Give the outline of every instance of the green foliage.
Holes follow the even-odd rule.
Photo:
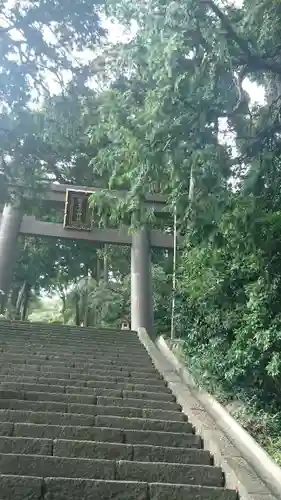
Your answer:
[[[46,298],[37,299],[36,303],[32,303],[30,307],[29,321],[33,322],[56,323],[63,323],[63,317],[61,311],[61,306],[59,298],[55,297],[51,299]]]
[[[82,51],[95,48],[103,32],[100,26],[99,17],[103,3],[88,0],[62,1],[58,0],[14,2],[7,0],[1,0],[0,29],[1,53],[0,84],[1,108],[0,113],[1,177],[6,181],[20,183],[34,187],[46,172],[45,163],[54,176],[56,169],[51,167],[55,163],[51,156],[51,151],[46,149],[42,135],[42,122],[38,124],[38,119],[31,110],[50,94],[48,82],[52,81],[60,91],[65,89],[65,79],[72,79],[72,87],[83,88],[89,77],[93,74],[89,66],[81,56]],[[7,190],[3,195],[7,198]]]
[[[61,294],[54,294],[51,298],[45,297],[36,300],[36,296],[31,299],[29,321],[55,322],[69,324],[75,324],[87,326],[108,327],[121,327],[123,320],[130,320],[130,274],[126,275],[113,279],[107,283],[103,281],[98,282],[94,279],[89,277],[83,278],[76,282],[71,284],[62,292],[61,283],[57,279],[57,290],[60,290]],[[171,284],[170,280],[167,281],[168,275],[162,267],[158,266],[153,266],[152,270],[153,276],[153,293],[155,318],[158,331],[162,333],[170,322],[170,300]]]
[[[64,314],[64,322],[78,324],[83,324],[86,326],[121,327],[122,321],[125,317],[129,317],[130,313],[130,290],[127,279],[121,282],[97,283],[95,279],[84,278],[77,283],[67,295]]]

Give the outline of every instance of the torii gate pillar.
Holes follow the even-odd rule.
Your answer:
[[[3,308],[6,302],[11,283],[13,270],[16,262],[17,254],[17,242],[20,230],[23,214],[20,205],[6,204],[3,210],[0,226],[0,298],[0,302]]]
[[[154,326],[153,303],[152,285],[151,262],[150,237],[148,229],[146,225],[132,235],[131,258],[131,329],[136,330],[141,327],[145,327],[149,334],[153,335]]]

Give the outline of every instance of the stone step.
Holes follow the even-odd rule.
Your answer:
[[[204,487],[189,485],[181,485],[138,482],[97,480],[83,479],[47,478],[5,475],[0,475],[0,497],[6,500],[75,500],[79,499],[104,500],[116,499],[125,500],[232,500],[237,500],[237,494],[233,491],[225,490],[219,487]],[[41,495],[43,490],[44,496]]]
[[[83,362],[92,364],[101,362],[102,358],[107,365],[122,365],[122,363],[128,363],[128,356],[118,356],[112,353],[112,356],[104,357],[99,356],[95,353],[92,355],[88,353],[83,355],[71,352],[54,353],[53,350],[47,353],[45,349],[34,351],[25,350],[21,349],[20,352],[11,351],[3,351],[0,355],[0,359],[11,362],[15,360],[15,362],[20,361],[23,365],[28,360],[29,364],[31,360],[36,360],[36,364],[41,361],[50,360],[68,362],[73,362],[73,358],[77,363],[81,363]],[[154,367],[151,361],[146,355],[146,358],[138,356],[139,357],[134,357],[132,366],[136,366],[140,367],[143,366]]]
[[[123,406],[95,405],[79,404],[75,403],[67,404],[50,401],[27,401],[15,399],[5,399],[0,401],[0,409],[18,410],[20,411],[69,413],[94,416],[99,415],[113,415],[121,417],[149,418],[163,420],[172,420],[176,422],[185,422],[186,418],[183,413],[179,412],[143,407],[139,408],[132,406]]]
[[[76,367],[80,368],[84,366],[90,369],[90,368],[104,366],[109,369],[113,367],[118,367],[114,369],[122,370],[122,364],[126,361],[114,360],[103,355],[94,357],[87,361],[83,356],[79,361],[75,355],[66,357],[63,356],[51,355],[38,356],[34,355],[33,356],[24,354],[18,356],[10,355],[6,353],[0,353],[0,360],[1,364],[30,365],[36,365],[40,364],[56,366],[63,366]],[[139,362],[132,360],[128,361],[128,355],[127,357],[126,366],[127,364],[129,369],[144,371],[154,371],[155,368],[148,358],[146,362]]]
[[[102,362],[102,358],[98,363],[79,363],[59,361],[39,360],[36,361],[27,359],[26,362],[22,362],[18,363],[10,360],[5,359],[5,360],[0,361],[1,370],[6,367],[11,368],[24,367],[33,369],[38,367],[42,370],[57,371],[65,370],[70,370],[74,373],[92,373],[96,371],[104,373],[119,373],[129,375],[133,374],[135,375],[140,374],[140,376],[154,377],[154,376],[158,377],[158,374],[153,366],[141,366],[125,364],[123,366],[117,364]]]
[[[109,389],[103,388],[96,388],[76,386],[70,386],[49,385],[37,384],[21,383],[5,382],[0,384],[0,394],[2,394],[2,399],[7,393],[10,398],[11,391],[18,392],[38,392],[69,394],[83,394],[91,396],[94,398],[100,396],[111,398],[136,399],[154,401],[159,401],[159,407],[170,408],[178,408],[178,406],[174,406],[175,398],[172,394],[161,392],[135,391]]]
[[[191,424],[187,422],[178,422],[174,421],[149,419],[133,418],[126,418],[115,416],[100,416],[95,417],[95,425],[99,427],[107,427],[120,428],[134,430],[152,430],[156,431],[179,432],[185,432],[189,433],[193,432],[193,428]]]
[[[82,355],[89,355],[89,351],[88,347],[94,352],[98,353],[111,351],[112,354],[120,355],[124,352],[133,351],[141,357],[145,357],[147,351],[138,341],[131,343],[119,341],[117,342],[109,340],[105,342],[97,342],[85,341],[80,339],[73,341],[71,337],[65,338],[63,342],[57,341],[54,342],[45,337],[39,338],[35,336],[21,339],[15,338],[8,336],[4,338],[0,336],[0,348],[12,353],[13,351],[21,353],[20,349],[33,350],[40,350],[43,348],[54,351],[54,347],[56,347],[59,353],[70,352],[79,353]],[[60,336],[60,340],[64,337]]]
[[[103,353],[105,352],[98,353],[95,351],[89,351],[85,352],[81,351],[63,350],[60,351],[53,348],[42,348],[32,349],[23,347],[16,349],[8,349],[0,348],[0,355],[7,360],[13,357],[17,358],[20,357],[29,359],[31,357],[39,359],[50,357],[50,359],[67,361],[72,360],[77,360],[77,362],[88,362],[92,363],[97,362],[103,359],[109,364],[119,363],[121,365],[128,362],[128,356],[132,355],[129,352],[120,354],[115,352]],[[146,356],[139,354],[134,354],[133,363],[138,366],[153,366],[152,360]]]
[[[72,334],[77,333],[77,335],[91,336],[96,335],[105,336],[111,334],[121,336],[126,336],[130,337],[138,335],[135,331],[129,330],[124,330],[120,328],[103,328],[88,327],[72,325],[52,324],[48,323],[30,322],[12,321],[6,320],[1,319],[1,330],[8,331],[16,330],[26,332],[36,332],[41,331],[45,333],[46,331],[52,334],[55,332],[61,333],[63,335],[67,333]]]
[[[114,407],[119,406],[123,407],[146,408],[171,411],[181,411],[181,406],[177,403],[162,401],[149,400],[126,398],[120,398],[88,395],[86,395],[80,393],[72,394],[65,394],[46,392],[40,392],[32,391],[30,392],[4,391],[2,399],[23,399],[29,401],[50,401],[71,404],[71,403],[91,405],[95,404]]]
[[[151,500],[238,500],[237,493],[234,491],[221,488],[200,486],[186,485],[163,484],[157,483],[153,483],[149,485],[148,494],[148,499]],[[70,495],[69,500],[72,500]]]
[[[179,464],[159,462],[144,462],[121,460],[116,461],[112,460],[80,458],[71,458],[52,456],[39,455],[9,454],[0,453],[0,470],[2,474],[45,477],[101,479],[128,481],[137,481],[169,483],[190,484],[206,486],[214,486],[218,487],[223,486],[223,477],[221,469],[213,466],[197,464]]]
[[[142,345],[137,341],[132,343],[126,341],[111,339],[109,338],[104,341],[96,339],[97,340],[89,340],[81,338],[76,339],[70,336],[61,336],[54,338],[49,335],[40,337],[35,335],[31,336],[21,336],[21,338],[11,335],[4,337],[0,337],[0,344],[1,348],[13,348],[17,349],[23,347],[28,349],[35,348],[39,349],[43,347],[50,348],[57,346],[59,350],[63,351],[63,346],[68,350],[86,351],[87,347],[92,351],[103,352],[114,351],[114,347],[118,352],[125,352],[132,351],[144,355],[146,351]]]
[[[72,343],[68,338],[61,342],[39,342],[27,341],[20,343],[13,343],[11,340],[6,343],[0,341],[0,349],[11,352],[22,349],[23,350],[34,349],[39,350],[44,348],[48,351],[56,352],[64,352],[64,348],[68,352],[74,352],[83,355],[87,349],[87,353],[94,353],[98,356],[103,355],[109,355],[107,356],[116,355],[125,356],[131,353],[136,356],[142,356],[146,353],[144,350],[136,345],[133,348],[128,345],[123,345],[119,343],[109,342],[103,346],[99,344],[90,344],[86,342],[77,341],[77,343]]]
[[[68,378],[76,380],[81,380],[85,382],[94,382],[100,380],[112,382],[113,381],[117,382],[134,383],[132,384],[138,383],[146,385],[155,385],[164,386],[164,382],[162,378],[158,377],[150,377],[130,376],[122,372],[112,375],[112,372],[108,373],[100,372],[92,374],[83,374],[82,372],[76,373],[70,372],[69,370],[61,371],[40,370],[38,366],[37,370],[26,367],[22,369],[14,368],[0,368],[0,376],[16,375],[41,377],[48,378],[55,378],[59,379],[64,378]]]
[[[24,399],[30,401],[54,401],[63,402],[68,404],[72,403],[77,404],[85,404],[89,405],[96,404],[97,400],[97,396],[81,394],[82,393],[72,394],[67,394],[31,391],[31,392],[19,391],[24,395]]]
[[[37,424],[22,422],[18,422],[14,424],[10,422],[0,422],[0,435],[5,436],[22,437],[45,438],[53,440],[58,439],[88,441],[95,441],[111,443],[113,442],[118,443],[152,445],[156,446],[194,448],[202,449],[202,441],[200,437],[190,432],[190,428],[186,428],[184,432],[178,432],[157,431],[133,429],[134,430],[110,427],[95,427],[64,425]]]
[[[93,426],[102,427],[109,427],[138,430],[150,430],[174,432],[185,432],[189,433],[193,432],[192,425],[186,421],[168,420],[168,413],[162,414],[159,409],[158,414],[165,415],[165,419],[148,417],[153,414],[153,410],[145,409],[142,410],[146,417],[131,417],[112,415],[108,407],[103,407],[105,414],[101,414],[102,409],[97,415],[92,414],[68,413],[45,411],[33,411],[4,409],[0,409],[0,422],[7,422],[20,423],[24,422],[29,423],[56,425],[84,426],[89,427]],[[127,408],[123,408],[118,411],[126,413]]]
[[[120,354],[121,355],[132,351],[134,354],[142,356],[146,352],[142,346],[138,344],[132,344],[125,342],[116,342],[109,339],[107,342],[90,342],[79,339],[75,341],[68,337],[64,339],[61,336],[60,340],[52,339],[23,339],[20,341],[9,338],[5,341],[0,338],[0,347],[4,349],[17,349],[21,348],[30,349],[43,349],[41,348],[52,349],[57,348],[59,352],[63,352],[64,348],[68,351],[72,351],[85,353],[88,347],[88,353],[91,352],[99,354],[100,353]]]
[[[81,338],[89,340],[94,340],[98,339],[102,341],[110,338],[119,339],[121,341],[134,342],[138,343],[138,334],[134,332],[123,331],[117,332],[113,330],[109,331],[102,330],[98,331],[89,331],[83,330],[79,331],[71,330],[67,331],[60,328],[50,328],[46,330],[45,328],[15,328],[14,329],[12,325],[9,329],[3,327],[2,321],[1,319],[0,331],[0,335],[6,336],[9,334],[14,337],[21,339],[23,337],[28,336],[37,337],[41,336],[50,337],[56,337],[65,338],[67,337],[76,339]]]
[[[18,332],[15,333],[9,332],[9,334],[0,335],[0,343],[4,345],[8,345],[11,343],[14,345],[32,344],[37,345],[41,344],[48,345],[55,345],[62,346],[66,340],[70,343],[66,347],[73,346],[78,348],[88,345],[101,350],[105,348],[107,349],[113,346],[118,346],[122,349],[129,349],[136,350],[139,352],[145,352],[144,347],[140,344],[138,339],[131,340],[127,338],[115,337],[101,337],[97,338],[91,337],[83,337],[79,335],[76,336],[72,335],[58,335],[34,333],[26,335],[23,333],[19,334]]]
[[[73,336],[85,338],[99,338],[101,339],[111,337],[131,340],[137,339],[137,334],[138,333],[126,330],[104,329],[88,329],[84,328],[80,329],[70,328],[62,328],[63,325],[49,325],[46,329],[45,325],[39,325],[35,326],[30,323],[27,328],[20,326],[11,324],[8,329],[4,324],[1,319],[0,332],[3,334],[12,332],[20,337],[23,335],[39,335],[58,336],[63,337],[67,336],[71,337]]]
[[[15,343],[11,340],[6,343],[0,341],[0,349],[10,352],[22,350],[28,350],[33,349],[38,350],[45,349],[52,352],[74,352],[82,355],[92,353],[98,355],[116,355],[125,356],[130,353],[142,357],[146,351],[136,345],[133,348],[128,345],[124,345],[117,343],[110,342],[103,346],[99,344],[90,344],[86,342],[85,343],[77,341],[77,343],[72,343],[69,339],[65,339],[64,342],[59,343],[57,342],[39,342],[27,341],[19,343]]]
[[[24,321],[13,319],[3,319],[3,324],[6,324],[8,326],[13,326],[23,328],[41,327],[47,329],[53,328],[51,327],[57,328],[61,328],[62,331],[67,329],[74,330],[79,330],[87,332],[90,331],[90,332],[105,331],[103,332],[112,331],[116,332],[125,333],[121,328],[104,327],[106,328],[101,327],[87,326],[88,327],[69,324],[47,323],[43,323],[39,321],[32,322],[28,320],[22,320]],[[130,329],[129,332],[130,332],[134,332]],[[127,329],[125,332],[128,332]]]
[[[26,364],[31,365],[35,364],[48,365],[60,367],[61,366],[93,368],[100,368],[109,369],[113,368],[123,371],[122,362],[119,360],[114,360],[102,357],[100,358],[91,358],[88,360],[84,358],[80,358],[80,361],[75,355],[74,362],[73,357],[67,357],[54,355],[50,356],[44,355],[32,356],[28,356],[24,354],[17,356],[9,355],[6,353],[0,355],[0,362],[2,366],[5,364],[15,364],[22,365]],[[148,360],[145,362],[140,362],[133,360],[130,363],[126,362],[126,370],[137,370],[149,372],[154,372],[155,368],[152,363]]]
[[[67,329],[61,329],[61,326],[55,327],[46,328],[42,327],[30,328],[19,328],[12,325],[7,329],[3,324],[1,319],[0,331],[3,335],[8,332],[12,334],[16,335],[20,337],[24,335],[42,335],[66,337],[73,337],[91,339],[106,339],[111,337],[116,338],[125,339],[129,341],[137,339],[137,333],[123,330],[118,332],[114,330],[107,330],[103,329],[99,330],[78,330],[72,329],[67,331]]]
[[[94,425],[95,421],[95,417],[88,415],[83,415],[71,413],[49,412],[38,412],[19,410],[10,410],[0,409],[0,422],[10,422],[19,423],[23,422],[30,423],[46,424],[59,425],[90,426]]]
[[[143,405],[140,407],[136,407],[128,405],[113,406],[96,404],[96,405],[79,404],[75,403],[67,404],[51,401],[38,401],[22,400],[0,399],[0,409],[4,409],[24,411],[41,412],[71,413],[76,414],[97,416],[98,415],[103,415],[142,418],[156,419],[174,421],[186,421],[186,417],[182,412],[151,408],[148,406]]]
[[[97,404],[97,396],[93,395],[85,395],[80,393],[74,394],[67,394],[58,392],[54,393],[46,391],[40,392],[32,391],[14,390],[6,389],[0,391],[0,400],[11,399],[33,401],[50,401],[71,404],[69,403],[93,404]],[[32,387],[30,384],[28,387]]]
[[[7,340],[8,335],[14,340],[22,341],[31,338],[35,340],[40,340],[42,339],[47,341],[52,340],[59,340],[67,338],[76,341],[80,340],[90,342],[98,342],[105,343],[111,341],[135,345],[137,345],[139,341],[137,335],[138,334],[130,335],[118,334],[118,335],[109,333],[105,334],[95,334],[97,335],[71,332],[61,332],[60,330],[54,331],[56,330],[44,331],[39,329],[35,330],[25,330],[15,329],[11,328],[7,333],[7,330],[0,329],[0,339]]]
[[[36,384],[20,383],[6,382],[0,384],[0,390],[3,394],[5,391],[26,392],[38,392],[57,393],[66,394],[64,393],[73,394],[83,394],[91,396],[94,398],[101,395],[112,397],[122,397],[122,391],[120,390],[97,388],[98,389],[76,386],[68,386],[50,385]]]
[[[9,332],[9,334],[2,335],[0,334],[0,344],[7,345],[17,345],[19,346],[28,344],[39,345],[54,345],[63,346],[66,340],[68,343],[68,348],[73,346],[78,348],[86,345],[90,347],[95,347],[100,350],[110,348],[113,350],[112,346],[118,346],[122,349],[127,349],[136,350],[140,352],[145,352],[144,348],[137,339],[133,341],[123,338],[112,337],[102,338],[84,338],[80,336],[64,335],[60,334],[56,336],[51,334],[42,334],[36,333],[29,335],[22,334]]]
[[[93,458],[117,460],[122,460],[144,462],[158,462],[171,463],[211,465],[211,457],[208,451],[200,449],[164,447],[160,446],[146,445],[139,444],[135,445],[119,443],[107,443],[88,441],[53,440],[53,456],[70,457]]]
[[[113,406],[130,406],[131,402],[134,402],[135,407],[139,408],[143,407],[161,409],[165,409],[171,411],[178,411],[182,409],[177,403],[173,403],[149,400],[126,398],[107,397],[90,394],[90,395],[77,392],[65,394],[65,393],[38,392],[34,391],[2,391],[6,399],[24,399],[30,401],[55,401],[68,403],[95,404],[103,404]]]
[[[50,456],[54,454],[53,453],[54,440],[49,439],[20,437],[0,436],[0,454],[14,454],[45,455]]]
[[[106,338],[109,336],[131,339],[137,338],[137,333],[133,331],[127,330],[121,330],[101,328],[101,329],[90,328],[80,327],[79,328],[72,326],[66,327],[66,325],[44,324],[38,324],[30,323],[26,325],[20,325],[11,323],[8,325],[1,320],[0,330],[2,333],[13,332],[29,335],[35,334],[38,335],[39,333],[53,335],[66,336],[64,335],[91,338]]]
[[[176,411],[181,412],[181,407],[178,403],[166,401],[158,400],[153,400],[140,398],[136,398],[126,397],[126,394],[130,394],[134,395],[134,393],[141,394],[136,391],[129,392],[127,391],[123,391],[123,399],[118,398],[98,396],[97,399],[97,404],[101,405],[118,406],[131,406],[137,408],[143,408],[143,407],[169,411]],[[142,394],[148,394],[147,392]]]
[[[52,439],[14,437],[0,436],[0,453],[9,454],[20,454],[58,456],[72,458],[84,458],[114,460],[132,460],[148,462],[155,462],[197,464],[211,465],[211,457],[208,451],[200,449],[167,447],[137,444],[111,443],[106,442]]]
[[[62,349],[64,345],[68,349],[73,348],[79,350],[79,349],[86,350],[87,345],[92,349],[97,349],[98,351],[109,350],[113,351],[114,347],[121,350],[130,350],[138,352],[145,355],[146,349],[140,344],[138,339],[131,341],[124,339],[109,337],[105,339],[84,338],[79,336],[76,337],[68,335],[62,335],[54,336],[50,334],[45,334],[41,335],[37,334],[27,335],[9,334],[4,336],[0,334],[0,343],[1,347],[20,347],[25,346],[30,348],[35,347],[49,346],[50,347],[57,346]]]
[[[71,386],[78,386],[94,388],[103,388],[119,390],[140,391],[145,391],[171,393],[168,387],[161,383],[161,385],[141,384],[137,384],[122,382],[111,381],[100,379],[102,380],[91,381],[76,379],[65,378],[61,379],[54,378],[50,376],[50,378],[46,377],[20,376],[14,375],[0,375],[0,384],[7,382],[16,383],[23,383],[49,385],[54,385],[65,386],[71,384]]]
[[[5,372],[5,370],[8,370],[8,373],[26,372],[30,372],[39,371],[42,373],[68,373],[71,371],[73,375],[76,374],[84,375],[86,378],[91,375],[99,375],[105,377],[108,375],[114,377],[123,376],[135,378],[142,378],[161,379],[160,375],[156,371],[148,371],[133,369],[135,370],[129,370],[126,368],[122,368],[118,369],[113,367],[109,369],[103,367],[97,368],[90,368],[85,371],[85,367],[81,366],[80,368],[76,367],[65,366],[57,367],[51,364],[44,364],[30,365],[32,364],[15,365],[8,363],[4,363],[1,365],[0,374]]]
[[[109,356],[107,351],[97,350],[92,351],[87,350],[81,352],[79,349],[71,350],[68,346],[64,346],[64,348],[55,352],[54,348],[49,348],[47,352],[45,346],[35,346],[33,343],[24,347],[22,346],[17,348],[7,345],[6,350],[2,345],[0,352],[0,356],[20,358],[24,356],[31,356],[42,357],[51,356],[58,359],[63,358],[69,359],[75,356],[75,359],[84,361],[86,359],[92,360],[93,359],[98,360],[101,354],[107,355],[108,358],[116,361],[126,360],[127,355],[112,350]],[[136,356],[133,361],[138,361],[136,362],[151,364],[151,361],[145,352],[139,352]]]

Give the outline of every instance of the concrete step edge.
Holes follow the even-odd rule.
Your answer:
[[[8,377],[9,375],[14,376],[18,374],[24,374],[27,376],[32,376],[37,375],[38,377],[57,378],[67,378],[70,380],[75,379],[75,380],[79,379],[85,381],[89,381],[89,382],[97,380],[110,381],[114,380],[119,381],[128,381],[133,383],[137,383],[137,381],[141,381],[141,384],[146,383],[156,385],[162,385],[167,387],[166,383],[162,378],[158,377],[137,377],[128,375],[123,372],[112,375],[113,374],[96,373],[95,375],[89,374],[86,375],[82,373],[74,373],[69,370],[61,371],[41,370],[37,369],[29,370],[17,370],[3,369],[2,370],[0,366],[0,376],[6,375],[4,376]]]
[[[78,458],[95,458],[108,459],[113,458],[134,461],[153,461],[169,463],[177,463],[211,465],[211,457],[209,452],[205,450],[196,448],[186,448],[137,444],[106,442],[86,440],[52,439],[42,438],[22,437],[0,436],[0,453],[5,454],[20,454],[56,456]]]
[[[158,399],[158,400],[134,397],[134,392],[138,395],[138,391],[126,391],[109,389],[104,393],[104,388],[88,388],[90,393],[79,392],[79,389],[84,389],[84,387],[77,386],[77,392],[73,393],[66,392],[38,391],[29,390],[25,384],[26,389],[12,390],[0,389],[0,402],[4,403],[6,400],[17,401],[30,401],[54,403],[59,402],[63,404],[79,403],[83,405],[83,396],[85,404],[92,405],[133,407],[138,408],[150,408],[171,411],[181,411],[181,407],[179,403],[172,401]],[[50,389],[54,386],[42,386]],[[33,387],[31,384],[29,388]],[[39,387],[37,384],[35,387]]]
[[[78,363],[96,364],[100,364],[103,359],[104,364],[111,366],[111,365],[115,366],[123,363],[128,362],[128,356],[120,357],[106,356],[108,357],[100,356],[90,356],[88,352],[88,354],[84,356],[80,356],[75,353],[66,354],[60,355],[56,353],[48,353],[44,350],[42,350],[42,354],[39,352],[34,352],[30,353],[21,351],[21,355],[19,356],[9,352],[5,351],[0,352],[0,360],[6,360],[10,362],[14,360],[20,360],[22,364],[26,364],[26,360],[30,363],[31,360],[42,361],[50,361],[69,362],[73,363],[73,359]],[[144,366],[145,367],[154,368],[153,363],[148,359],[136,359],[134,356],[134,359],[130,366],[140,367]]]
[[[52,413],[64,413],[76,415],[80,414],[82,418],[88,416],[99,416],[103,415],[124,417],[141,418],[147,419],[146,418],[179,422],[187,422],[187,417],[182,412],[165,410],[156,408],[125,406],[115,406],[92,404],[94,405],[89,405],[81,403],[62,403],[50,401],[38,401],[16,400],[6,400],[6,405],[0,405],[0,410],[26,411]]]
[[[60,379],[54,378],[39,377],[12,375],[4,376],[0,374],[0,384],[9,382],[14,383],[25,383],[34,385],[38,384],[46,386],[48,385],[52,386],[64,386],[69,385],[70,381],[72,386],[78,386],[92,388],[105,388],[119,390],[132,390],[149,392],[146,390],[150,388],[152,392],[162,392],[170,394],[171,392],[169,388],[163,383],[156,385],[134,384],[133,382],[129,383],[121,382],[112,382],[110,380],[103,380],[103,379],[92,381],[88,381],[85,379],[76,379],[64,378]]]
[[[177,428],[184,429],[186,433],[193,433],[193,428],[191,424],[186,421],[177,421],[165,419],[160,419],[145,417],[141,417],[125,416],[105,414],[105,415],[99,413],[95,415],[76,413],[59,412],[43,411],[0,409],[0,422],[12,422],[15,424],[24,422],[24,420],[17,420],[20,416],[24,419],[29,417],[37,420],[41,417],[57,420],[65,418],[66,421],[76,418],[79,421],[85,421],[85,424],[75,424],[79,426],[93,426],[102,427],[96,424],[100,420],[102,420],[109,423],[115,420],[124,424],[141,425],[150,426],[148,425],[164,426],[162,427],[169,426]],[[7,420],[3,420],[3,417],[7,417]],[[54,424],[63,426],[65,424]],[[38,422],[29,422],[33,424]],[[105,424],[104,427],[108,427]]]
[[[44,500],[48,494],[48,498],[60,498],[60,500],[77,500],[77,498],[86,498],[86,496],[103,500],[108,500],[108,495],[109,487],[113,495],[124,500],[130,500],[140,498],[143,500],[170,500],[174,499],[197,500],[237,500],[237,494],[233,491],[225,490],[219,487],[203,487],[191,485],[181,485],[166,483],[146,483],[142,481],[120,481],[88,479],[72,479],[45,477],[47,478],[6,475],[0,474],[0,496],[6,500],[14,500],[15,494],[20,498],[28,498],[31,489],[34,493],[34,497]],[[40,495],[44,490],[44,498]]]
[[[32,470],[32,475],[45,477],[46,476],[82,478],[98,479],[125,480],[137,481],[142,480],[149,482],[157,478],[157,482],[167,482],[167,477],[171,483],[179,483],[192,484],[206,486],[223,486],[223,475],[220,467],[215,467],[211,465],[170,463],[158,462],[146,462],[122,460],[113,460],[82,458],[70,458],[40,455],[32,455],[6,454],[0,453],[0,469],[3,474],[17,474],[28,475]]]
[[[98,425],[95,426],[64,425],[40,423],[14,422],[0,422],[0,433],[2,436],[25,437],[30,437],[54,439],[83,440],[88,440],[104,442],[117,442],[131,444],[151,444],[149,445],[180,447],[202,449],[202,441],[200,437],[190,432],[186,429],[180,432],[166,430],[132,429],[119,427]]]
[[[24,392],[24,393],[33,392],[51,394],[66,394],[89,395],[93,397],[107,397],[125,399],[139,399],[143,401],[157,401],[164,406],[165,402],[167,406],[177,404],[173,395],[165,392],[159,392],[138,391],[134,390],[130,391],[126,390],[122,390],[108,389],[103,387],[99,388],[79,386],[73,386],[69,385],[65,386],[39,384],[17,383],[8,382],[0,384],[0,394],[3,400],[6,393],[9,397],[9,394]]]
[[[99,374],[105,376],[107,375],[116,377],[117,376],[126,376],[134,378],[136,377],[145,378],[158,379],[162,380],[160,374],[156,371],[131,370],[126,368],[121,369],[117,369],[109,368],[111,369],[99,368],[90,368],[86,371],[83,366],[78,367],[67,365],[60,366],[61,370],[57,370],[58,372],[69,371],[76,374],[83,374],[87,379],[87,376]],[[1,365],[0,374],[7,369],[10,371],[14,371],[18,372],[21,371],[28,372],[35,371],[39,371],[42,373],[46,372],[50,373],[55,373],[58,366],[46,364],[31,364],[14,365],[10,363],[2,363]]]
[[[68,347],[77,346],[87,344],[95,347],[99,346],[109,348],[114,345],[119,346],[124,350],[131,348],[143,353],[143,349],[138,339],[131,341],[127,338],[123,337],[108,337],[105,339],[101,337],[85,337],[70,335],[64,335],[60,333],[55,336],[50,333],[40,335],[37,333],[33,333],[30,335],[25,335],[21,332],[12,333],[11,331],[0,334],[0,344],[19,345],[30,344],[31,342],[38,345],[39,344],[54,345],[54,344],[63,346],[64,342],[69,340]]]

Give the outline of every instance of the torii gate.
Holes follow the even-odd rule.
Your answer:
[[[92,227],[91,213],[88,208],[88,196],[99,189],[78,186],[55,184],[51,184],[45,195],[45,200],[58,203],[65,206],[64,224],[41,221],[32,216],[24,215],[20,205],[12,204],[6,204],[2,213],[0,227],[0,290],[7,296],[10,288],[13,268],[15,263],[18,235],[23,234],[30,236],[41,236],[70,239],[131,246],[131,330],[136,330],[140,327],[145,327],[152,335],[154,326],[153,311],[152,280],[151,269],[151,247],[172,249],[174,244],[173,235],[144,227],[131,234],[126,226],[121,229],[104,229]],[[166,204],[165,196],[158,195],[148,195],[145,202],[154,208],[156,212],[163,212]],[[124,196],[124,193],[116,191],[110,193],[117,197]]]

